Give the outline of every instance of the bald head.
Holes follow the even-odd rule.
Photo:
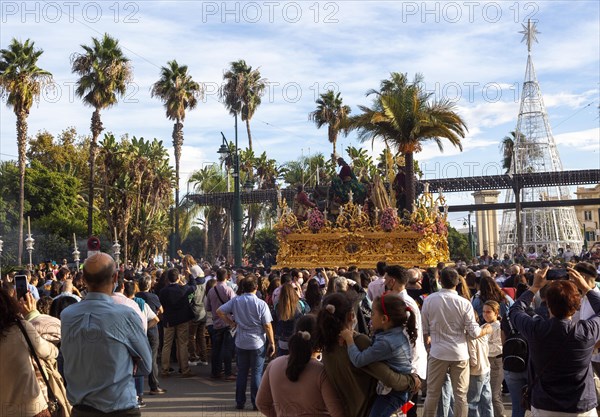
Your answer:
[[[113,281],[113,278],[116,271],[116,266],[112,257],[105,253],[97,253],[86,260],[83,266],[83,277],[89,287],[97,287],[109,284]]]

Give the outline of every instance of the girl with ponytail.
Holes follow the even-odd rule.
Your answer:
[[[371,346],[361,351],[354,342],[353,332],[348,329],[341,330],[340,335],[346,343],[350,360],[355,367],[362,367],[377,361],[383,361],[393,370],[400,373],[411,373],[412,353],[417,338],[416,319],[415,315],[405,303],[397,294],[386,293],[376,298],[373,303],[371,322],[375,335]],[[385,385],[380,381],[377,387],[377,397],[370,411],[369,417],[389,417],[407,402],[410,397],[409,391],[397,391]]]

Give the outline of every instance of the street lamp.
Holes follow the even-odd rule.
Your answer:
[[[118,242],[116,239],[112,247],[114,258],[117,268],[119,267],[120,259],[120,250],[121,246]]]
[[[233,155],[231,155],[230,144],[227,140],[222,131],[222,144],[217,152],[223,156],[228,154],[233,157],[233,168],[234,190],[234,198],[232,210],[233,232],[234,260],[235,267],[241,267],[242,263],[242,211],[240,189],[238,143],[237,112],[235,118],[235,145],[233,151]]]
[[[468,236],[469,246],[471,254],[471,261],[475,256],[474,244],[473,239],[473,231],[471,222],[471,218],[472,212],[470,212],[469,211],[467,219],[469,220],[463,221],[463,226],[468,226]]]
[[[2,278],[1,267],[1,258],[3,247],[3,242],[0,238],[0,279]]]
[[[28,250],[29,256],[29,269],[31,270],[33,269],[32,258],[32,253],[34,248],[34,244],[35,240],[32,238],[32,234],[29,233],[27,239],[25,239],[26,247],[27,252]]]
[[[247,179],[245,182],[243,187],[246,192],[248,192],[252,191],[254,187],[254,183],[251,179]]]

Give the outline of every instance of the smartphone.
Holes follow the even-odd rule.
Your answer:
[[[557,269],[551,269],[547,271],[546,278],[548,280],[556,280],[567,279],[568,277],[568,271],[565,269],[559,268],[555,268]]]
[[[25,296],[28,290],[27,283],[27,276],[25,275],[15,275],[14,279],[17,297],[18,301],[19,300]]]

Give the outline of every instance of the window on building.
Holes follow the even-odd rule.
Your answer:
[[[595,242],[596,240],[596,236],[595,231],[586,231],[585,234],[585,240],[588,242]]]
[[[591,221],[592,219],[592,211],[584,211],[584,220],[587,221]]]

